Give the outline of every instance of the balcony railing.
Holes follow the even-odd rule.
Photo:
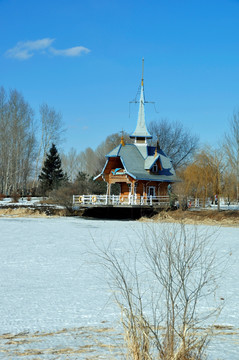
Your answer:
[[[77,195],[73,195],[73,206],[99,206],[103,205],[126,206],[146,206],[144,205],[153,206],[159,206],[166,207],[170,205],[170,201],[169,196],[142,196],[135,194],[137,195]],[[186,199],[187,203],[187,207],[192,209],[207,208],[217,208],[216,204],[212,202],[210,198],[205,199],[197,198],[190,198],[190,197]],[[237,201],[228,202],[228,199],[220,198],[220,209],[235,209],[239,210],[239,206]],[[179,203],[178,201],[174,203],[176,207],[179,207]]]
[[[73,195],[73,205],[83,206],[86,205],[93,205],[97,206],[102,205],[112,205],[119,206],[136,205],[140,206],[147,205],[151,206],[155,205],[157,206],[162,205],[169,205],[169,196],[147,196],[131,195],[127,196],[123,195]]]

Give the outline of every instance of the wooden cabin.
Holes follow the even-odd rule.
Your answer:
[[[120,198],[122,202],[131,195],[137,198],[146,198],[150,196],[155,197],[168,195],[169,185],[178,180],[173,167],[171,159],[167,156],[159,146],[148,146],[148,140],[152,138],[151,134],[148,132],[145,120],[145,110],[144,81],[142,76],[138,118],[135,130],[129,137],[135,140],[133,144],[125,144],[122,136],[121,143],[109,153],[106,156],[106,162],[104,167],[99,175],[95,177],[95,180],[107,182],[107,195],[111,195],[111,184],[117,183],[120,184]]]

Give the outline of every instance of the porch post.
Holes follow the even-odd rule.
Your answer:
[[[110,195],[109,196],[111,195],[111,184],[109,183],[107,183],[107,191],[106,195]]]
[[[147,199],[146,186],[144,182],[143,184],[143,192],[142,196],[143,194],[143,199],[144,199],[142,204],[141,204],[142,206],[145,202],[147,205]]]
[[[110,200],[111,186],[111,184],[107,182],[107,186],[106,199],[106,204],[105,202],[106,205],[109,204]]]

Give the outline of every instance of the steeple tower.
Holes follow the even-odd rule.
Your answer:
[[[134,138],[135,140],[135,144],[139,144],[146,143],[147,145],[147,139],[151,139],[152,137],[148,131],[146,126],[145,119],[145,112],[144,107],[145,103],[144,92],[144,59],[142,59],[142,70],[141,89],[139,105],[139,110],[137,123],[135,131],[130,135],[130,138]]]

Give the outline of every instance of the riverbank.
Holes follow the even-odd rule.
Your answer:
[[[207,210],[188,210],[184,211],[180,210],[172,211],[161,211],[155,215],[151,217],[142,217],[137,221],[146,222],[153,222],[174,223],[197,224],[215,226],[222,226],[239,227],[239,211],[235,210],[228,210],[218,211],[214,209]],[[51,205],[43,204],[45,205],[31,206],[26,206],[14,204],[10,205],[0,207],[0,218],[3,217],[50,217],[79,216],[79,211],[71,212],[71,213],[66,209],[62,207]]]
[[[36,218],[40,217],[59,216],[67,216],[68,214],[67,210],[63,208],[45,205],[37,206],[36,207],[32,206],[28,206],[10,205],[12,206],[8,206],[0,207],[0,218],[3,217],[32,217]]]
[[[154,216],[150,219],[145,218],[141,218],[140,221],[147,221],[175,223],[196,224],[215,226],[226,226],[239,227],[239,211],[234,211],[226,210],[222,211],[212,210],[189,210],[185,211],[179,210],[174,211],[163,211]]]

